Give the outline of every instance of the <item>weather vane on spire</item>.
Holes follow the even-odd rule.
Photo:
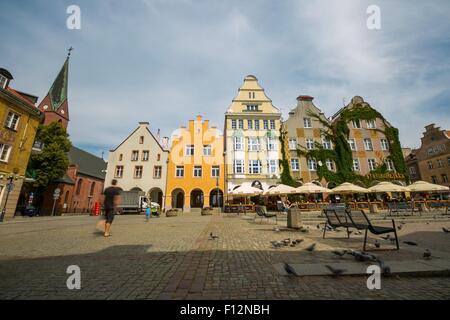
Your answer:
[[[68,57],[70,57],[71,53],[71,52],[73,49],[72,45],[68,50]]]

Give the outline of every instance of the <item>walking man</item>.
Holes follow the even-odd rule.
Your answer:
[[[112,221],[113,223],[115,212],[116,214],[117,206],[121,204],[120,193],[121,189],[117,187],[117,180],[113,179],[111,183],[112,185],[104,190],[104,196],[105,222],[105,229],[104,236],[107,237],[111,236],[110,232]]]

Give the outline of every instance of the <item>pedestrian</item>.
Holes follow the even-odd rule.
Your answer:
[[[117,180],[113,179],[110,186],[104,190],[104,197],[105,219],[105,227],[104,236],[109,238],[110,234],[111,225],[114,219],[115,214],[117,210],[118,205],[120,205],[121,200],[120,193],[121,189],[117,187]]]
[[[150,206],[147,206],[146,211],[146,221],[147,223],[150,218],[151,216],[151,211]]]

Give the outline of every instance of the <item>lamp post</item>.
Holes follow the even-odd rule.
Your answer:
[[[13,180],[15,179],[14,175],[10,175],[8,178],[8,182],[6,185],[6,190],[7,192],[4,205],[0,216],[0,222],[3,222],[6,211],[6,207],[8,200],[10,192],[13,190],[14,186]]]
[[[217,196],[216,200],[217,204],[217,207],[220,207],[219,194],[219,176],[216,177],[216,182]]]

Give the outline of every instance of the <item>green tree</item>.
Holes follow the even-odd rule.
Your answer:
[[[40,125],[37,131],[35,141],[39,141],[43,143],[43,149],[41,153],[32,155],[30,159],[28,170],[35,179],[34,186],[41,190],[46,187],[53,181],[62,177],[66,173],[69,163],[67,154],[72,146],[66,130],[59,122],[55,122],[48,125]]]

